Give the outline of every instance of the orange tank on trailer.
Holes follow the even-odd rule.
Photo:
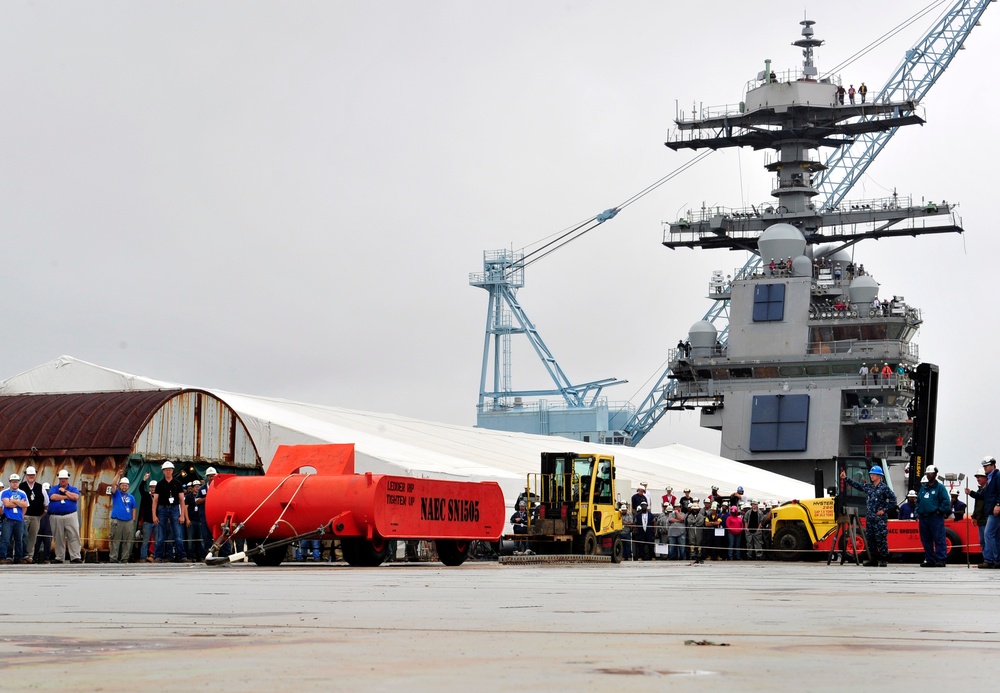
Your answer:
[[[245,538],[251,547],[245,554],[260,565],[279,565],[290,543],[301,538],[339,539],[345,560],[352,565],[377,566],[386,559],[389,540],[435,540],[440,559],[448,566],[463,563],[472,540],[498,541],[505,525],[505,507],[501,489],[496,482],[463,482],[354,472],[354,444],[317,445],[280,446],[264,476],[218,475],[206,498],[206,519],[213,531],[217,547],[234,538]],[[229,557],[209,559],[213,562],[233,560]]]

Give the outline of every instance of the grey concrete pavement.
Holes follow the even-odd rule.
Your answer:
[[[451,569],[434,564],[394,564],[371,569],[305,564],[266,569],[242,564],[225,567],[154,565],[13,566],[0,571],[3,593],[0,669],[32,690],[177,691],[340,690],[360,686],[369,691],[477,690],[482,691],[674,687],[710,682],[737,690],[842,690],[851,683],[881,691],[908,681],[919,689],[959,682],[966,687],[1000,652],[999,572],[953,567],[942,570],[905,566],[876,569],[821,564],[652,562],[605,565],[511,567],[478,562]]]

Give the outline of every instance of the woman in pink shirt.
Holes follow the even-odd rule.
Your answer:
[[[725,527],[727,531],[728,547],[728,560],[737,560],[738,556],[733,550],[737,552],[741,550],[741,539],[743,531],[743,521],[738,507],[733,506],[725,519]]]

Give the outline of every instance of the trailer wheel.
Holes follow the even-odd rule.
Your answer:
[[[462,564],[468,556],[471,543],[467,540],[455,540],[437,539],[435,543],[439,559],[445,566],[458,566]]]
[[[380,565],[386,560],[388,553],[388,543],[384,538],[376,537],[371,541],[359,538],[341,538],[341,548],[344,559],[349,565],[359,567],[376,567]]]
[[[361,566],[360,551],[360,544],[361,540],[356,538],[342,538],[340,542],[343,560],[352,566]]]
[[[774,534],[773,548],[777,553],[777,559],[785,561],[794,561],[803,559],[802,553],[809,548],[808,537],[804,529],[796,525],[789,525],[781,528]]]
[[[286,556],[287,550],[287,546],[280,546],[266,549],[263,553],[256,554],[250,558],[257,566],[266,567],[274,567],[279,566]],[[248,546],[253,547],[260,546],[264,540],[257,539],[247,541]]]
[[[945,532],[946,536],[947,558],[950,561],[957,561],[963,554],[963,550],[967,550],[967,547],[962,547],[961,539],[957,533],[953,529],[947,528]]]
[[[612,544],[611,559],[612,563],[617,564],[623,562],[624,548],[622,540],[620,536],[615,536]]]
[[[596,554],[598,550],[598,545],[597,538],[592,528],[587,527],[582,534],[574,540],[574,553],[580,555],[591,556]]]

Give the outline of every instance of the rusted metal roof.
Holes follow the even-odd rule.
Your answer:
[[[86,451],[92,454],[130,453],[135,441],[147,422],[162,405],[182,391],[181,389],[113,392],[42,394],[0,396],[0,454],[15,455],[32,452],[33,447],[38,455],[69,454]]]

